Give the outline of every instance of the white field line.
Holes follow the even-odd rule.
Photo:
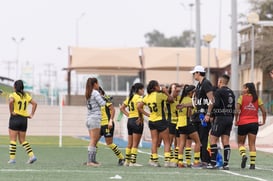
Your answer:
[[[225,170],[220,170],[222,171],[226,173],[227,173],[238,176],[248,178],[255,180],[262,181],[268,181],[266,179],[258,178],[260,177],[255,177],[247,175],[237,173]]]
[[[271,171],[273,171],[273,169],[264,168],[256,167],[258,166],[254,167],[258,170]]]
[[[260,177],[255,177],[247,175],[241,174],[235,172],[224,170],[218,170],[220,171],[234,175],[242,177],[249,178],[254,180],[263,181],[268,181],[266,179],[258,178]],[[140,150],[137,151],[140,153],[151,155],[150,154],[149,152],[144,152]],[[159,155],[159,157],[163,157],[165,156]],[[263,170],[265,169],[258,168],[258,169]]]
[[[98,174],[105,174],[105,170],[93,170],[95,169],[87,170],[65,170],[61,169],[57,170],[49,170],[31,169],[0,169],[0,173],[3,172],[9,173],[16,172],[14,173],[22,172],[26,172],[49,173],[79,173]],[[193,173],[188,172],[170,172],[168,171],[162,172],[162,169],[159,168],[158,170],[159,170],[158,172],[154,171],[153,172],[149,171],[149,172],[138,171],[134,171],[131,169],[130,168],[130,172],[126,171],[107,170],[107,173],[113,174],[117,174],[117,171],[120,176],[131,174],[138,175],[142,174],[147,175],[182,175],[193,175]],[[226,174],[222,173],[217,174],[213,173],[206,173],[203,175],[207,175],[216,176],[214,175],[221,176],[227,176]]]

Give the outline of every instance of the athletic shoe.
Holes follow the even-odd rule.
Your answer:
[[[179,168],[185,168],[186,166],[185,167],[184,163],[178,163],[177,166]]]
[[[246,155],[244,155],[243,157],[242,155],[241,168],[245,168],[246,166],[247,159],[248,159]]]
[[[224,170],[229,170],[229,165],[226,165],[221,168]]]
[[[37,158],[35,156],[31,156],[33,157],[30,157],[28,161],[25,163],[29,164],[33,164],[36,160],[37,162]]]
[[[192,168],[195,169],[199,169],[203,168],[203,167],[202,163],[199,162],[197,163],[192,164]]]
[[[86,165],[88,166],[97,167],[101,166],[101,164],[97,162],[87,162]]]
[[[159,162],[154,162],[156,161],[149,160],[149,165],[155,167],[160,167],[160,166]]]
[[[169,161],[165,161],[164,163],[164,167],[175,168],[177,167],[177,163]]]
[[[170,167],[170,161],[164,161],[164,167]]]
[[[130,162],[131,161],[125,160],[124,164],[122,165],[125,166],[129,166]]]
[[[255,169],[255,164],[250,164],[249,170],[250,169]]]
[[[8,162],[8,164],[15,164],[16,163],[15,159],[10,159]]]
[[[175,162],[170,161],[169,163],[169,167],[174,168],[176,168],[178,164]]]
[[[217,169],[219,168],[215,165],[209,164],[206,166],[206,169]]]
[[[129,165],[129,167],[139,167],[143,166],[143,165],[136,163],[134,163],[130,162]]]
[[[125,159],[119,159],[118,161],[118,165],[121,166],[123,166],[125,162]]]

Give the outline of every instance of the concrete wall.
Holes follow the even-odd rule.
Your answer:
[[[71,95],[70,105],[77,106],[84,106],[86,103],[85,96],[83,95]],[[121,105],[124,100],[125,100],[126,96],[122,96],[116,95],[114,97],[113,95],[113,99],[112,101],[114,106],[118,107],[120,103]],[[65,101],[65,105],[67,105],[67,101],[66,100],[68,100],[67,96],[66,96]]]
[[[36,113],[33,119],[29,119],[28,126],[28,130],[27,135],[44,136],[58,136],[60,132],[60,119],[62,114],[63,119],[62,124],[62,132],[64,136],[88,136],[88,132],[85,126],[86,114],[86,106],[62,106],[62,112],[59,106],[50,106],[38,105]],[[260,127],[259,133],[257,137],[257,144],[268,144],[273,145],[272,141],[273,133],[273,116],[268,116],[266,125]],[[8,135],[8,125],[9,115],[8,104],[0,104],[0,135]],[[115,121],[115,137],[127,139],[127,117],[123,116],[122,120],[119,122]],[[151,140],[148,125],[146,120],[144,126],[143,140],[147,141]],[[231,136],[231,140],[235,141],[235,134],[236,129],[233,129]],[[118,117],[119,111],[117,106],[115,116]]]
[[[60,121],[61,115],[59,106],[50,106],[38,105],[37,110],[33,118],[34,119],[29,119],[28,124],[28,130],[27,135],[59,135],[60,127]],[[86,127],[85,128],[86,109],[85,107],[73,106],[64,106],[62,115],[63,119],[62,124],[63,124],[62,129],[63,135],[68,135],[72,136],[81,135],[85,135],[88,133]],[[0,126],[0,135],[8,135],[8,130],[9,114],[8,105],[0,104],[0,113],[1,117]]]

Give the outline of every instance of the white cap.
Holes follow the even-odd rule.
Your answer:
[[[205,70],[201,65],[196,65],[198,66],[195,66],[193,70],[189,72],[192,73],[199,72],[203,72],[204,74]]]

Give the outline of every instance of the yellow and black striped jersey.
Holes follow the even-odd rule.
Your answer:
[[[13,98],[14,100],[14,110],[13,110],[16,114],[26,117],[30,116],[29,115],[27,109],[29,103],[32,99],[32,97],[27,93],[25,93],[25,95],[21,97],[15,92],[14,92],[9,95],[9,98]]]
[[[167,103],[168,118],[168,122],[169,121],[174,124],[176,124],[178,120],[178,113],[176,107],[178,104],[180,99],[180,95],[179,97],[175,98],[173,103]]]
[[[178,117],[177,128],[180,127],[188,126],[187,125],[187,112],[188,108],[187,107],[183,107],[185,108],[182,108],[182,110],[178,110]],[[186,97],[185,96],[181,102],[181,104],[187,104],[192,102],[192,98],[187,96]]]
[[[123,104],[127,106],[129,110],[129,115],[128,119],[129,118],[139,117],[138,109],[137,108],[137,104],[142,101],[143,98],[141,98],[143,97],[137,94],[136,93],[128,104],[129,98],[126,99],[123,103]]]
[[[105,106],[101,106],[101,113],[102,117],[101,119],[101,123],[102,127],[104,125],[108,125],[109,120],[111,115],[109,107],[113,104],[110,102],[106,102],[106,105]]]
[[[166,102],[166,101],[168,97],[167,95],[161,92],[153,92],[150,94],[146,95],[143,99],[143,103],[147,106],[149,107],[150,112],[149,121],[151,121],[153,122],[161,120],[166,119],[165,111],[164,110]]]

